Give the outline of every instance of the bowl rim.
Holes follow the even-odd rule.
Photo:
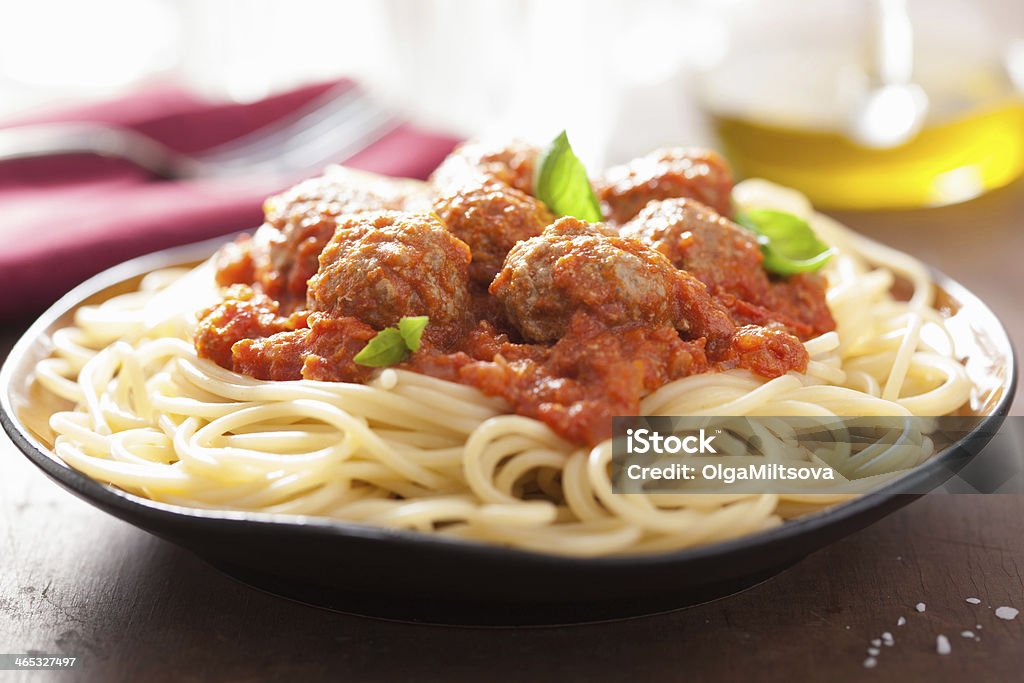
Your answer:
[[[537,564],[597,568],[648,567],[706,560],[762,549],[831,526],[882,506],[900,496],[912,499],[923,494],[907,492],[931,478],[939,475],[959,445],[1006,416],[1013,401],[1018,378],[1017,352],[1001,320],[982,300],[957,281],[929,266],[934,283],[961,304],[981,308],[995,324],[988,331],[998,333],[997,347],[1009,349],[1003,392],[991,413],[983,416],[973,431],[906,474],[856,498],[786,522],[775,527],[723,541],[664,552],[592,557],[561,555],[407,530],[373,526],[337,519],[304,515],[201,509],[153,501],[99,482],[69,466],[30,433],[19,421],[13,407],[15,372],[57,319],[78,307],[84,300],[122,282],[157,269],[206,259],[231,236],[223,236],[145,254],[104,270],[75,287],[48,308],[18,339],[0,368],[0,422],[14,444],[38,468],[72,493],[111,514],[113,509],[135,521],[141,517],[156,525],[223,525],[225,529],[249,528],[323,537],[353,537],[370,542],[409,543],[448,552],[474,555],[483,560],[515,560]]]

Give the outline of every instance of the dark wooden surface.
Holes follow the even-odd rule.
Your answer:
[[[992,608],[1005,604],[1024,609],[1024,498],[1012,495],[926,497],[866,530],[817,553],[776,578],[736,596],[675,613],[617,623],[561,628],[498,630],[455,629],[391,623],[326,612],[263,594],[232,581],[187,553],[94,509],[51,484],[0,436],[0,652],[58,652],[82,656],[84,665],[72,672],[15,674],[0,671],[0,680],[181,681],[343,680],[347,681],[702,680],[848,681],[1017,681],[1024,677],[1024,615],[1012,621],[996,619]],[[847,222],[897,247],[913,251],[972,288],[998,312],[1017,340],[1024,339],[1024,184],[971,203],[934,211],[842,216]],[[886,630],[895,636],[893,647],[882,645],[876,668],[864,669],[867,647]],[[953,653],[940,657],[934,647],[939,633],[949,636]],[[15,338],[20,325],[11,325],[2,335],[4,351]],[[976,631],[981,641],[961,638],[964,629]],[[980,606],[965,603],[969,595],[983,599]],[[924,614],[913,609],[917,602],[927,603]]]

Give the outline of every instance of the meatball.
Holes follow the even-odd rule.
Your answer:
[[[649,203],[637,216],[622,227],[620,232],[623,236],[638,239],[664,254],[677,268],[684,269],[705,284],[712,296],[724,291],[749,301],[761,301],[769,284],[766,274],[762,267],[763,256],[755,236],[749,231],[736,225],[705,205],[693,199],[671,199]]]
[[[528,194],[533,194],[534,170],[539,151],[537,147],[518,141],[504,144],[476,141],[472,141],[461,145],[443,161],[430,177],[429,182],[441,191],[454,185],[462,185],[467,182],[492,180],[506,184]]]
[[[771,278],[762,266],[763,257],[754,234],[736,225],[710,208],[693,199],[671,199],[651,203],[619,231],[624,236],[640,240],[662,253],[678,268],[684,269],[705,284],[712,295],[727,308],[737,323],[764,325],[773,322],[782,323],[798,336],[805,339],[833,329],[835,325],[825,301],[825,281],[818,274],[808,273],[785,278]]]
[[[634,217],[652,200],[686,197],[696,199],[727,216],[731,214],[731,192],[733,184],[731,173],[725,161],[714,151],[680,148],[669,148],[656,151],[622,166],[610,168],[595,183],[595,189],[603,207],[606,218],[615,223],[623,223]]]
[[[269,197],[264,204],[265,221],[279,228],[316,215],[332,217],[357,211],[389,209],[415,211],[428,210],[431,196],[429,188],[425,183],[415,180],[382,176],[338,166],[330,166],[320,176],[306,180],[279,194]]]
[[[490,292],[502,301],[509,319],[527,341],[544,342],[558,339],[563,336],[574,314],[583,313],[608,326],[639,322],[652,326],[672,325],[690,338],[707,337],[710,344],[731,338],[734,327],[726,312],[711,300],[704,285],[688,274],[675,268],[665,257],[638,241],[620,237],[610,228],[601,224],[591,225],[571,217],[564,217],[550,226],[539,236],[518,244],[510,251],[503,267],[490,287]]]
[[[434,210],[454,235],[468,244],[472,252],[472,261],[469,268],[470,281],[487,287],[501,268],[510,249],[518,242],[540,234],[543,229],[554,221],[554,217],[540,201],[514,188],[495,182],[485,182],[455,188],[439,197],[434,204]]]
[[[384,210],[429,210],[429,198],[424,184],[415,181],[390,179],[333,166],[322,176],[305,181],[285,192],[269,198],[264,205],[266,221],[254,235],[251,247],[254,277],[265,293],[287,304],[300,303],[305,299],[307,281],[317,270],[319,253],[334,233],[339,217],[358,212]]]
[[[450,233],[434,215],[384,211],[351,216],[342,222],[320,255],[318,272],[309,282],[307,304],[310,310],[323,312],[332,317],[353,317],[379,330],[394,325],[404,316],[429,315],[432,325],[451,325],[463,322],[470,303],[467,270],[471,255],[469,247]]]

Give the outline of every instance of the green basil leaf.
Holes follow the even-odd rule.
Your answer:
[[[353,359],[357,364],[372,367],[388,367],[402,362],[413,352],[418,351],[421,345],[421,338],[424,330],[430,321],[428,316],[402,317],[397,326],[385,328],[376,334]]]
[[[790,213],[769,209],[748,209],[736,212],[735,222],[756,234],[764,257],[763,265],[766,270],[779,275],[788,276],[803,272],[817,271],[825,265],[833,254],[833,250],[819,239],[806,221]]]
[[[409,350],[398,328],[390,327],[378,332],[353,359],[357,364],[373,367],[386,367],[400,363],[408,357]]]
[[[566,132],[562,131],[541,155],[537,164],[535,179],[535,194],[551,211],[560,216],[571,216],[587,222],[600,222],[602,218],[599,202],[595,194],[584,166],[572,150]]]
[[[418,351],[420,347],[422,334],[429,321],[429,316],[418,316],[414,317],[403,317],[398,324],[398,329],[403,340],[407,348],[413,352]]]

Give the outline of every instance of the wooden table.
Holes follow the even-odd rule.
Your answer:
[[[895,681],[1016,681],[1024,676],[1024,615],[1012,621],[997,619],[989,606],[1024,606],[1024,497],[1008,495],[926,497],[866,530],[817,553],[777,578],[733,597],[675,613],[616,623],[560,628],[497,630],[443,628],[384,622],[327,612],[267,595],[234,582],[186,552],[93,509],[46,480],[4,438],[0,452],[0,652],[58,652],[82,656],[84,665],[72,672],[52,673],[53,680],[126,681],[258,681],[267,679],[370,681],[650,680]],[[915,252],[970,287],[996,310],[1017,340],[1024,340],[1024,183],[968,204],[933,211],[841,216],[848,223],[895,246]],[[896,644],[881,645],[876,668],[865,670],[866,649],[887,630]],[[0,680],[44,680],[47,674],[0,672]],[[953,651],[946,657],[936,654],[936,635],[948,635]],[[3,337],[5,350],[19,332],[15,325]],[[976,631],[981,641],[960,637],[962,630]],[[964,602],[973,595],[983,600],[979,606]],[[921,601],[928,606],[922,614],[913,607]]]

